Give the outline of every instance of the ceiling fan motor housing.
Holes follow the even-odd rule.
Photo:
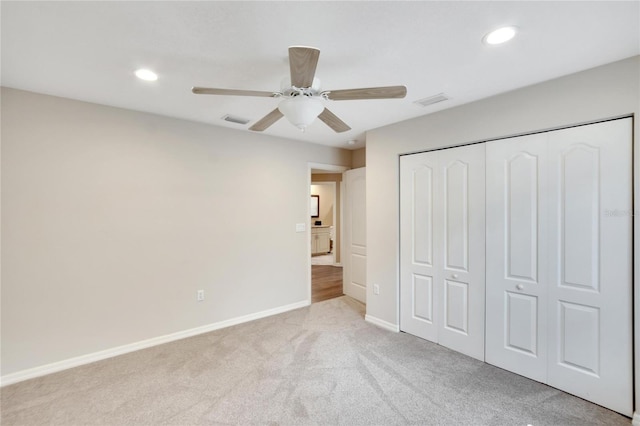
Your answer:
[[[310,97],[319,96],[321,92],[321,80],[315,77],[314,76],[312,85],[309,87],[301,87],[301,88],[291,85],[291,81],[289,77],[285,76],[281,81],[281,90],[282,96],[287,97],[305,96]]]

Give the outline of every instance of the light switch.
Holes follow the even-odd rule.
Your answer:
[[[296,226],[296,232],[305,232],[306,228],[306,224],[304,223],[297,223]]]

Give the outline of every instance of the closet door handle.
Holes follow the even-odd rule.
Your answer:
[[[516,284],[516,289],[520,291],[521,291],[525,288],[524,287],[522,284],[518,284],[517,286]]]
[[[455,279],[459,278],[458,277],[458,274],[452,274],[452,278]]]

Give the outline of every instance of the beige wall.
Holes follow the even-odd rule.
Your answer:
[[[2,88],[2,250],[1,351],[3,376],[30,368],[271,309],[309,301],[308,233],[295,233],[295,223],[308,223],[308,163],[351,165],[351,155],[349,151],[131,111]],[[196,302],[196,290],[205,289],[206,301]]]
[[[398,204],[399,154],[414,152],[468,143],[619,116],[640,113],[640,56],[632,58],[514,91],[476,102],[371,131],[367,135],[367,315],[393,325],[398,325],[398,299],[399,217]],[[635,119],[635,155],[634,162],[635,200],[640,200],[638,158],[639,124]],[[635,293],[636,301],[636,344],[640,343],[640,287],[636,273]],[[635,215],[635,245],[636,260],[640,252],[640,226]],[[640,383],[640,350],[636,349],[636,384]],[[371,290],[374,283],[380,286],[380,294],[375,296]],[[636,388],[636,406],[640,406],[640,391]]]
[[[341,237],[342,233],[341,224],[341,191],[342,173],[331,173],[327,174],[312,174],[311,179],[312,182],[336,182],[336,206],[335,204],[336,212],[335,236],[334,247],[334,259],[335,263],[341,263]]]
[[[316,184],[312,183],[311,188],[311,195],[318,195],[320,203],[319,206],[319,217],[315,218],[311,218],[310,222],[312,226],[315,221],[321,221],[323,225],[333,226],[334,198],[335,193],[333,185],[320,183]]]
[[[352,151],[352,167],[353,169],[358,168],[365,167],[366,165],[366,147],[355,150]]]

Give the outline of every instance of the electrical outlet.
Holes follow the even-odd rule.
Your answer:
[[[204,290],[198,290],[197,293],[197,301],[204,301],[205,299]]]
[[[380,291],[379,285],[374,283],[373,288],[374,295],[379,295]]]

